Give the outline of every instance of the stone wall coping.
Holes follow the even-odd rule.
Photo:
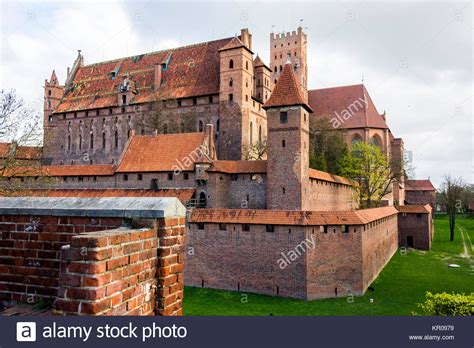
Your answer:
[[[111,217],[134,218],[153,218],[184,217],[186,214],[186,209],[177,198],[137,197],[115,197],[93,198],[51,197],[0,197],[0,215],[22,215],[45,216],[68,216],[91,217]]]

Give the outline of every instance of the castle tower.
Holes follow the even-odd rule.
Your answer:
[[[255,91],[254,96],[263,103],[267,101],[270,96],[272,90],[273,84],[271,73],[271,69],[262,61],[258,54],[253,63],[254,67],[255,75],[254,83],[255,81],[255,88],[254,86]]]
[[[50,163],[54,155],[56,143],[54,137],[54,130],[57,126],[52,117],[52,113],[59,104],[64,94],[65,87],[59,84],[55,71],[53,70],[50,80],[45,79],[44,92],[44,114],[43,127],[44,131],[43,142],[43,155],[45,162]]]
[[[267,112],[267,185],[266,189],[267,201],[267,209],[288,210],[309,210],[309,115],[312,111],[303,96],[290,59],[283,66],[281,75],[269,99],[263,107]]]
[[[307,83],[308,79],[307,64],[307,35],[303,31],[302,27],[298,27],[297,31],[278,34],[270,33],[270,67],[272,71],[272,79],[275,84],[278,80],[283,71],[283,67],[288,59],[290,58],[297,80],[302,92],[303,96],[307,102]]]
[[[240,37],[235,37],[219,50],[220,56],[220,93],[219,97],[220,107],[220,135],[218,140],[219,156],[220,159],[239,160],[243,159],[243,148],[249,144],[249,115],[254,86],[253,79],[254,75],[252,51],[250,49],[251,41],[251,37],[247,29],[243,29]]]
[[[55,108],[59,105],[60,101],[64,94],[64,86],[59,85],[59,84],[55,71],[53,70],[52,74],[49,81],[45,78],[44,93],[44,126],[46,127],[50,125],[50,116]]]

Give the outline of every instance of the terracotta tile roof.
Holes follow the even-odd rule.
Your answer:
[[[257,53],[257,55],[253,62],[253,65],[255,68],[263,66],[264,67],[271,71],[271,70],[263,61],[258,55]]]
[[[431,213],[432,209],[430,205],[428,204],[426,205],[408,205],[398,206],[396,207],[399,212],[404,213],[422,213],[426,214]]]
[[[227,38],[219,40],[129,57],[79,67],[72,83],[70,92],[64,97],[54,112],[58,113],[70,111],[119,106],[117,96],[119,87],[125,76],[131,81],[137,92],[129,103],[134,104],[153,101],[157,98],[180,98],[203,95],[215,94],[219,93],[219,77],[220,65],[219,50],[233,39]],[[162,84],[158,92],[154,92],[154,67],[158,64],[167,64],[162,73]],[[113,80],[110,73],[115,70],[119,70],[117,75]]]
[[[153,190],[131,189],[52,189],[50,190],[29,190],[14,192],[13,196],[30,196],[53,197],[87,197],[91,198],[98,197],[96,198],[105,197],[177,197],[182,203],[186,203],[190,200],[194,193],[195,189],[167,189]]]
[[[264,109],[275,107],[286,106],[300,105],[304,107],[309,113],[313,112],[310,106],[306,103],[294,74],[292,64],[285,63],[283,71],[276,84],[272,93],[268,99],[263,106]]]
[[[329,211],[325,212],[313,211],[288,211],[268,210],[226,209],[194,209],[190,218],[190,222],[234,223],[262,224],[283,225],[302,225],[306,226],[331,224],[332,225],[362,225],[386,217],[394,215],[398,213],[397,209],[392,206],[387,207],[348,211]]]
[[[405,190],[410,191],[436,191],[435,187],[433,185],[430,180],[407,180],[405,183]]]
[[[42,147],[24,146],[17,146],[15,154],[15,158],[21,160],[38,160],[42,158]],[[0,158],[5,158],[9,156],[10,151],[12,143],[0,143]]]
[[[329,88],[312,90],[308,91],[308,103],[314,111],[312,118],[315,119],[325,118],[329,120],[340,117],[341,123],[340,129],[359,128],[388,128],[385,120],[378,112],[371,98],[363,84],[358,85],[344,86]],[[344,120],[344,115],[351,115]]]
[[[48,166],[39,166],[35,167],[31,166],[27,167],[21,167],[21,170],[16,170],[11,173],[17,176],[22,176],[26,177],[37,176],[59,177],[66,176],[110,176],[114,175],[115,170],[113,165],[50,165]],[[3,176],[9,176],[8,170]]]
[[[267,161],[232,161],[218,160],[212,162],[212,165],[208,171],[211,172],[218,172],[231,174],[248,173],[266,173],[267,169]]]
[[[156,136],[133,136],[127,146],[117,168],[117,172],[150,172],[173,171],[176,169],[183,171],[190,171],[194,170],[194,165],[198,160],[201,153],[202,145],[205,144],[206,133],[182,133],[180,134],[163,134]]]
[[[44,175],[49,176],[110,176],[114,174],[114,165],[52,165],[50,166],[43,166],[42,169]]]
[[[251,52],[249,48],[245,46],[245,44],[237,37],[233,37],[229,42],[219,49],[219,51],[223,51],[233,49],[242,47]]]
[[[322,171],[317,170],[310,168],[309,171],[309,177],[315,179],[336,183],[353,186],[355,183],[351,180],[347,178],[339,176]]]

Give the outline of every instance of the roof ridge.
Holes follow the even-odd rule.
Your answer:
[[[212,43],[231,39],[234,37],[227,37],[229,38],[225,38],[203,42],[181,46],[174,48],[165,49],[156,51],[128,56],[109,60],[97,62],[95,63],[84,65],[80,68],[99,66],[98,65],[111,63],[125,60],[130,59],[137,56],[147,56],[155,54],[168,52],[171,51],[175,51],[185,49],[202,46]]]

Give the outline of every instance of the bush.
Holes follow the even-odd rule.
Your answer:
[[[441,293],[433,294],[431,292],[427,292],[425,302],[417,305],[424,310],[426,315],[445,316],[470,316],[474,314],[474,292],[469,295],[461,294],[449,294],[445,292]]]

